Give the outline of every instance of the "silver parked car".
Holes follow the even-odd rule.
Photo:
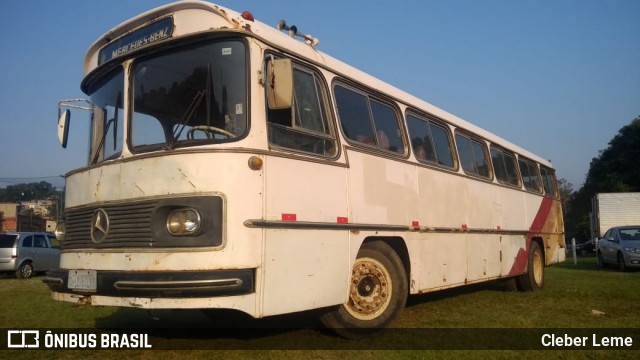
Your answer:
[[[54,235],[42,232],[11,232],[7,233],[0,233],[0,272],[14,272],[17,278],[29,278],[35,273],[55,269],[59,267],[60,257],[60,248],[59,243]]]
[[[615,264],[620,271],[624,271],[628,268],[635,267],[640,267],[640,226],[622,226],[610,228],[598,242],[598,263],[599,267],[603,267],[607,264]]]

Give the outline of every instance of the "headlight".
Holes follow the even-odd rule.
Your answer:
[[[192,208],[183,208],[179,209],[173,210],[168,214],[166,224],[168,232],[172,235],[177,236],[197,235],[201,226],[201,218],[199,212]]]
[[[54,232],[55,235],[57,240],[61,242],[64,240],[65,232],[65,226],[63,222],[61,222],[56,225],[56,228]]]
[[[640,253],[640,249],[638,248],[624,248],[625,251],[632,253]]]

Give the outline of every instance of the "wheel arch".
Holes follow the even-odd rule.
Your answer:
[[[364,246],[369,243],[380,241],[385,243],[391,247],[400,258],[404,267],[405,271],[405,275],[409,284],[411,280],[411,263],[409,254],[408,249],[406,245],[406,241],[402,237],[398,236],[370,236],[365,238],[360,248]]]
[[[545,266],[549,266],[549,262],[546,256],[546,247],[545,247],[543,238],[539,236],[535,236],[531,238],[531,242],[536,242],[542,252],[542,256],[544,260],[544,264]]]
[[[33,264],[34,262],[32,258],[28,257],[29,258],[24,258],[20,260],[17,264],[16,268],[18,268],[24,264],[29,263]]]

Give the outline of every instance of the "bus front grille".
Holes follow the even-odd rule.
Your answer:
[[[114,205],[95,206],[78,209],[70,209],[65,212],[65,238],[62,244],[62,249],[97,248],[138,247],[153,247],[154,238],[151,225],[152,215],[158,201],[145,201],[145,202]]]
[[[176,248],[201,247],[222,248],[224,240],[224,197],[216,195],[195,195],[148,199],[135,201],[129,200],[118,203],[109,203],[65,209],[65,237],[61,244],[63,250],[82,249],[151,248]],[[186,208],[197,210],[201,218],[200,230],[191,235],[172,236],[168,231],[166,223],[168,214],[173,210]]]

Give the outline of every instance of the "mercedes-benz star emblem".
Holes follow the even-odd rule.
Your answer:
[[[110,224],[108,216],[105,210],[100,208],[94,211],[92,218],[91,229],[91,238],[94,243],[98,243],[105,239],[108,233]]]

